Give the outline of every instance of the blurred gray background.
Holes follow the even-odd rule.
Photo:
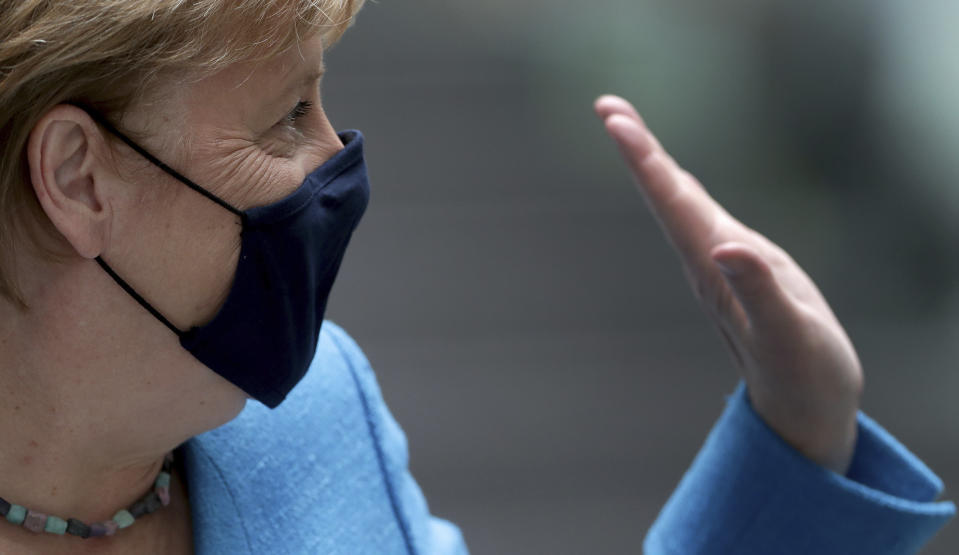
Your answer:
[[[672,153],[736,215],[787,248],[817,281],[856,343],[868,375],[864,408],[925,460],[947,482],[946,498],[959,499],[959,286],[959,54],[959,4],[951,0],[904,2],[868,0],[686,0],[506,1],[420,0],[369,4],[345,39],[328,56],[324,103],[335,125],[365,130],[374,200],[347,256],[328,315],[353,334],[373,362],[388,402],[409,437],[412,467],[435,513],[459,524],[475,554],[638,553],[646,530],[700,446],[738,378],[725,350],[688,290],[679,268],[590,107],[596,95],[612,91],[632,99]],[[959,524],[951,523],[929,547],[929,554],[959,553]]]

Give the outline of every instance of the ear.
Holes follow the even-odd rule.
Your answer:
[[[52,223],[79,255],[86,258],[95,258],[105,250],[110,234],[112,215],[106,177],[114,172],[106,159],[107,145],[102,132],[90,116],[81,109],[70,105],[57,105],[45,114],[32,130],[28,146],[28,156],[32,185],[41,206]]]

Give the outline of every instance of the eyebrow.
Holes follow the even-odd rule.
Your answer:
[[[314,83],[320,79],[325,74],[326,70],[325,61],[321,61],[319,68],[314,68],[308,73],[304,75],[299,79],[287,86],[284,90],[284,92],[288,92],[294,89],[304,87]]]
[[[301,80],[296,83],[297,86],[306,86],[316,82],[322,78],[326,70],[325,66],[321,66],[318,70],[314,70],[304,76]]]

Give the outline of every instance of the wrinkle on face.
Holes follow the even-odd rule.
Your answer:
[[[208,186],[210,190],[234,206],[242,210],[280,198],[303,181],[295,168],[263,151],[261,147],[252,141],[240,139],[220,141],[221,149],[210,160],[204,173],[212,181]]]
[[[308,40],[270,63],[240,64],[194,84],[186,100],[188,130],[192,147],[186,154],[189,178],[241,210],[274,202],[288,195],[304,181],[306,175],[342,149],[342,145],[324,113],[320,102],[319,81],[323,73],[322,42],[319,38]],[[295,122],[285,119],[298,102],[309,102],[312,106],[309,113]]]

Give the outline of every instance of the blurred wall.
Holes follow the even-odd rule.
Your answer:
[[[374,200],[347,256],[327,314],[357,337],[376,369],[388,402],[409,436],[412,467],[435,513],[459,523],[474,553],[632,553],[702,442],[737,379],[721,343],[688,292],[683,275],[590,108],[595,96],[610,91],[632,98],[668,148],[736,215],[788,249],[821,286],[856,343],[867,372],[865,408],[942,475],[954,500],[959,489],[959,411],[952,399],[959,390],[959,255],[959,174],[954,153],[959,151],[959,75],[954,2],[727,0],[480,1],[420,0],[369,4],[356,26],[327,56],[324,105],[337,127],[358,127],[366,132]],[[952,524],[936,540],[927,553],[959,551],[959,526]]]

